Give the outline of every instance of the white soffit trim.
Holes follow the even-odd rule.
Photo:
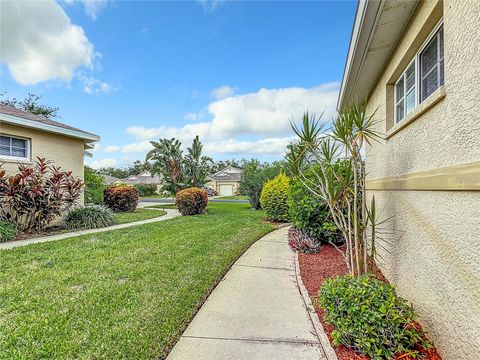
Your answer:
[[[30,120],[6,114],[0,113],[0,121],[8,123],[25,127],[42,130],[48,132],[60,134],[71,137],[86,140],[90,142],[100,141],[100,136],[94,134],[90,134],[80,131],[73,130],[47,124],[45,124]]]

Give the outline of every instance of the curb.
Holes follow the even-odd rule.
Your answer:
[[[300,270],[298,258],[298,253],[294,251],[295,274],[296,278],[297,286],[303,299],[307,312],[315,330],[316,334],[319,339],[327,360],[338,360],[335,352],[331,345],[327,335],[326,334],[315,310],[307,290],[304,285],[302,280],[300,276]]]

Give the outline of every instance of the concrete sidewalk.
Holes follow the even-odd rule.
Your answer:
[[[111,226],[103,228],[76,231],[55,235],[45,236],[22,240],[0,243],[0,250],[5,250],[10,249],[16,247],[24,246],[32,244],[39,243],[62,240],[68,238],[83,235],[97,233],[114,230],[126,228],[139,225],[163,221],[179,216],[181,214],[175,209],[165,209],[166,214],[160,217],[153,218],[139,221],[116,225]]]
[[[167,358],[168,360],[203,359],[277,359],[337,359],[329,343],[317,318],[313,318],[310,299],[305,299],[303,284],[298,283],[296,262],[294,254],[287,245],[287,227],[269,234],[258,241],[237,261],[208,298]]]

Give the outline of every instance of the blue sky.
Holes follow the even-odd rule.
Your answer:
[[[23,98],[28,92],[43,94],[43,103],[60,107],[61,121],[101,136],[101,141],[94,153],[86,162],[96,167],[107,165],[123,166],[136,159],[143,159],[151,141],[163,137],[178,137],[187,147],[197,133],[205,144],[205,151],[216,159],[255,157],[265,160],[279,159],[292,135],[288,125],[291,118],[298,118],[305,109],[317,113],[324,111],[326,119],[334,115],[337,94],[343,71],[356,5],[355,1],[263,2],[183,2],[75,1],[2,2],[2,39],[0,79],[0,91],[7,92],[7,96]],[[33,18],[29,26],[19,19]]]

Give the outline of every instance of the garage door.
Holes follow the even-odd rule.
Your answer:
[[[232,196],[233,194],[233,186],[231,185],[220,185],[219,188],[219,195],[224,196]]]

